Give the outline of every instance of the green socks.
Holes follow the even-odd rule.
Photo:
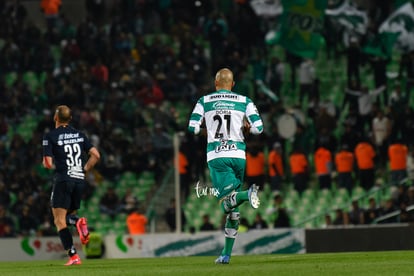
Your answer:
[[[236,195],[237,206],[238,206],[242,203],[249,200],[248,195],[248,191],[243,191],[241,192],[237,192]]]
[[[222,256],[226,255],[231,256],[232,251],[235,240],[235,238],[231,238],[225,237],[225,242],[224,247],[222,251]]]

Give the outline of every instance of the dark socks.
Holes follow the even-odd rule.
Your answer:
[[[66,221],[67,225],[76,225],[76,223],[79,219],[80,218],[76,215],[74,214],[70,214],[66,216]]]
[[[76,254],[76,250],[74,246],[73,245],[73,240],[72,235],[67,227],[58,232],[60,239],[65,250],[68,250],[68,255],[71,256],[75,255]]]

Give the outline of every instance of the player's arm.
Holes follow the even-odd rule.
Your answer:
[[[248,127],[251,134],[257,135],[263,132],[263,123],[258,111],[254,103],[249,100],[249,102],[246,107],[246,118],[248,122]]]
[[[99,160],[100,158],[100,154],[96,147],[92,147],[89,151],[89,156],[88,160],[85,165],[84,168],[84,169],[86,172],[92,169],[96,164]]]
[[[188,131],[189,131],[194,134],[198,135],[200,132],[201,126],[204,120],[204,108],[201,102],[201,99],[200,99],[195,106],[191,114],[188,126]]]
[[[49,169],[54,169],[53,157],[52,148],[52,142],[50,137],[48,134],[44,136],[42,141],[43,153],[43,157],[42,164],[44,168]]]
[[[43,167],[44,167],[48,169],[52,169],[54,168],[53,159],[51,156],[44,156],[43,158],[43,162],[42,160]]]
[[[250,134],[250,129],[251,125],[246,117],[244,117],[243,120],[242,130],[243,134],[245,137],[248,136],[249,132]]]

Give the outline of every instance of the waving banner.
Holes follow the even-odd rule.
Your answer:
[[[266,17],[273,17],[277,16],[281,14],[283,9],[280,0],[253,0],[249,3],[256,14],[256,15]]]
[[[335,6],[328,6],[328,9],[326,11],[326,15],[337,22],[345,28],[348,33],[355,33],[360,35],[364,35],[366,33],[368,24],[368,17],[366,11],[359,10],[354,6],[350,4],[349,0],[342,0],[337,2]]]
[[[294,55],[306,58],[315,58],[318,51],[323,41],[321,33],[323,29],[323,22],[325,11],[327,4],[327,0],[282,0],[283,12],[281,18],[280,35],[279,44]]]
[[[397,36],[395,47],[402,52],[406,52],[414,50],[414,9],[412,3],[408,2],[400,7],[389,16],[386,21],[382,23],[379,29],[379,33],[392,36]]]

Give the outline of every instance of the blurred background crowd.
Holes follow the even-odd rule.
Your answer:
[[[413,170],[414,117],[411,93],[414,76],[414,56],[412,52],[394,55],[388,59],[367,55],[360,50],[364,38],[350,37],[347,44],[341,40],[341,29],[332,28],[333,22],[327,21],[324,31],[325,44],[316,60],[293,55],[279,46],[266,43],[265,36],[277,23],[278,17],[264,17],[257,14],[247,0],[178,1],[170,0],[83,0],[86,15],[75,24],[64,10],[65,0],[29,1],[0,1],[0,236],[47,235],[55,234],[49,211],[50,173],[41,168],[42,151],[41,142],[43,134],[54,126],[52,116],[55,105],[66,104],[72,108],[74,116],[72,124],[86,133],[101,152],[102,160],[94,172],[89,174],[85,200],[99,205],[99,212],[114,218],[121,213],[127,214],[137,206],[144,214],[151,195],[140,197],[128,183],[121,192],[120,182],[127,173],[151,175],[150,193],[156,192],[168,170],[173,166],[173,133],[186,130],[188,116],[198,96],[214,91],[213,77],[218,68],[229,67],[234,73],[236,84],[233,91],[252,97],[265,121],[265,134],[260,137],[247,137],[248,147],[246,183],[258,183],[268,194],[268,207],[261,215],[266,215],[268,225],[282,216],[274,201],[286,199],[287,210],[314,190],[329,189],[332,199],[334,191],[345,190],[344,200],[353,198],[357,187],[366,193],[377,186],[394,185],[384,202],[374,202],[375,217],[405,208],[413,203],[410,186]],[[207,184],[204,137],[191,137],[185,133],[180,148],[180,160],[184,200],[194,204],[193,185],[199,178]],[[367,11],[371,32],[376,32],[381,22],[395,10],[395,1],[370,1],[353,1],[358,8]],[[31,12],[23,2],[35,2],[43,17],[44,25],[40,26],[29,16]],[[373,222],[365,215],[346,216],[341,224],[356,224]],[[293,125],[283,126],[279,119],[286,114],[294,118],[294,134],[285,135]],[[282,227],[295,225],[293,210],[289,210],[285,223],[273,225]],[[331,211],[351,212],[354,206],[349,200],[349,208],[344,211],[331,204]],[[388,69],[395,65],[394,75],[387,75]],[[397,146],[396,153],[390,153],[391,146]],[[412,221],[410,213],[404,221]],[[218,228],[221,222],[217,221],[213,228]],[[275,97],[269,97],[269,89]]]

